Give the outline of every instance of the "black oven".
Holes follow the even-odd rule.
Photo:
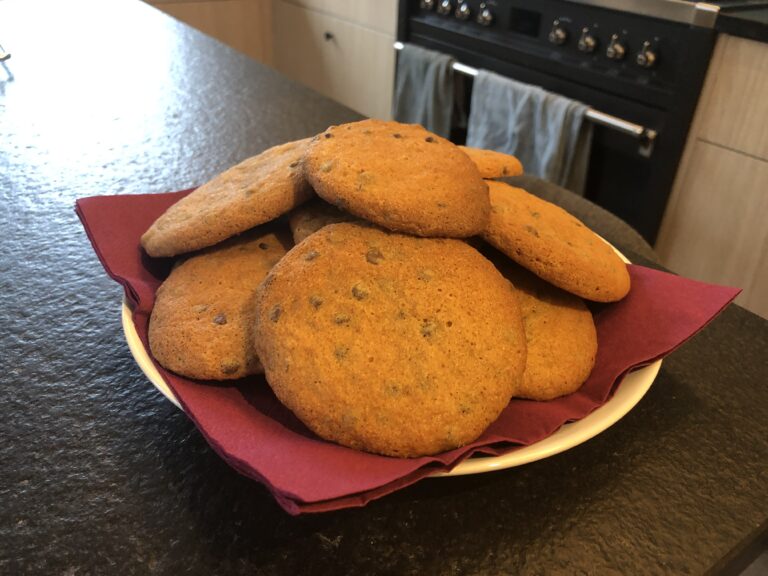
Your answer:
[[[715,37],[713,26],[717,11],[708,5],[678,0],[466,0],[400,0],[398,40],[452,55],[466,70],[485,69],[583,102],[591,107],[591,118],[595,125],[585,196],[627,221],[651,243],[655,241],[711,55]]]

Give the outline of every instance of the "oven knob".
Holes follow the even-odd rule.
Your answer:
[[[555,20],[549,33],[548,38],[549,42],[558,45],[563,45],[567,40],[568,34],[566,29],[561,26],[559,20]]]
[[[433,10],[435,6],[435,0],[420,0],[420,7],[425,10]]]
[[[606,56],[610,59],[618,61],[622,60],[626,55],[626,45],[619,40],[618,34],[613,34],[610,39],[609,44],[606,50]]]
[[[586,27],[582,29],[582,33],[577,45],[578,49],[583,52],[590,53],[594,52],[597,46],[597,38],[591,34],[589,28]]]
[[[437,13],[445,16],[450,15],[453,10],[452,2],[449,0],[442,0],[437,7]]]
[[[471,11],[468,2],[460,2],[458,6],[455,11],[455,17],[460,20],[465,20],[469,19]]]
[[[644,41],[642,47],[636,57],[636,63],[643,68],[650,68],[654,66],[658,58],[657,53],[653,50],[649,41]]]
[[[475,20],[480,24],[484,26],[490,26],[493,22],[493,15],[491,11],[485,3],[481,3],[479,7],[479,12]]]

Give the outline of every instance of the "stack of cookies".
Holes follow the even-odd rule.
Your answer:
[[[456,448],[477,439],[513,397],[544,401],[576,391],[590,375],[598,348],[595,327],[585,300],[612,303],[629,292],[629,277],[625,264],[607,244],[567,212],[520,189],[492,179],[523,173],[515,157],[500,153],[459,147],[417,125],[368,120],[334,127],[313,138],[277,146],[222,173],[168,209],[142,237],[142,246],[151,257],[180,257],[157,293],[149,327],[150,352],[162,366],[186,377],[208,380],[230,380],[262,372],[278,398],[320,437],[353,448],[396,457],[416,457]]]

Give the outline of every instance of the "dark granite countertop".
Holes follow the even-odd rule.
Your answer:
[[[715,27],[718,32],[762,42],[768,42],[768,2],[764,5],[758,6],[751,8],[729,8],[726,6],[722,7],[718,16]]]
[[[279,507],[262,485],[241,476],[219,459],[190,421],[152,387],[132,359],[120,326],[121,288],[105,276],[74,213],[74,200],[83,196],[170,191],[198,185],[221,170],[276,143],[317,133],[329,125],[359,118],[356,114],[290,81],[135,0],[0,1],[1,43],[13,56],[0,71],[0,366],[0,574],[694,574],[732,570],[751,553],[768,520],[768,322],[734,305],[665,361],[655,383],[639,404],[614,426],[579,447],[528,465],[481,475],[426,480],[357,509],[292,518]],[[635,234],[595,207],[542,185],[542,192],[576,212],[638,262],[652,256]]]

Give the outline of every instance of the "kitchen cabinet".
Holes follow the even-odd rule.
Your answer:
[[[701,280],[741,287],[743,292],[736,302],[768,319],[768,204],[768,53],[768,44],[722,34],[718,40],[675,183],[655,247],[664,264],[675,272]]]
[[[387,0],[376,2],[362,2],[349,0],[273,0],[273,62],[276,69],[293,79],[300,82],[366,116],[382,119],[390,119],[395,67],[395,53],[393,46],[396,36],[397,0]]]
[[[272,59],[271,20],[272,0],[148,0],[152,5],[183,22],[215,38],[237,50],[265,64],[270,64]]]

